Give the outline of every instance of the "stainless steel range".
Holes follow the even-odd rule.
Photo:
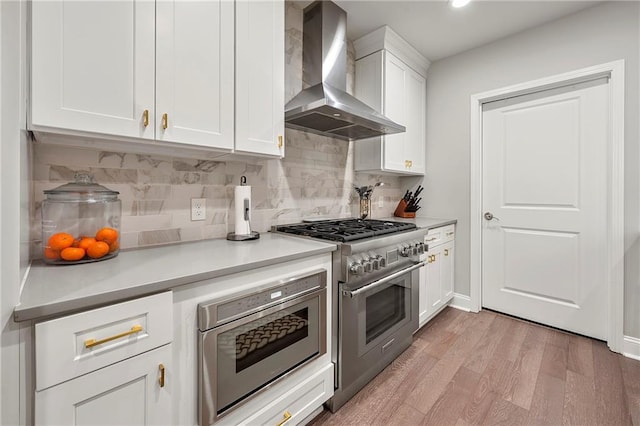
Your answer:
[[[411,344],[413,332],[418,328],[418,269],[425,264],[419,261],[419,256],[428,248],[423,244],[425,231],[419,229],[413,224],[393,221],[345,219],[277,226],[272,231],[312,238],[330,240],[340,243],[338,250],[333,253],[332,266],[332,359],[335,364],[335,394],[327,403],[329,409],[334,413]]]

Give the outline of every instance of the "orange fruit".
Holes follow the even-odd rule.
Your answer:
[[[117,241],[118,239],[118,231],[115,229],[106,227],[100,229],[96,234],[96,241],[103,241],[109,245]]]
[[[48,242],[48,246],[55,250],[59,250],[60,251],[64,249],[72,246],[74,242],[74,237],[70,234],[61,232],[63,233],[58,233],[54,234],[49,238]]]
[[[60,253],[61,258],[68,261],[76,261],[82,259],[85,255],[85,250],[82,248],[70,247],[66,247],[68,248],[63,249]]]
[[[88,247],[87,251],[87,255],[92,258],[96,259],[105,256],[109,251],[109,246],[106,242],[102,241],[98,241]]]
[[[52,248],[48,246],[44,248],[44,256],[46,259],[55,260],[60,259],[60,252],[57,250],[52,249]]]
[[[88,250],[89,246],[90,246],[95,243],[96,243],[96,239],[92,237],[81,237],[81,238],[78,244],[78,247],[84,249],[84,250]]]
[[[117,240],[109,245],[109,253],[112,253],[116,251],[120,248],[119,243]]]

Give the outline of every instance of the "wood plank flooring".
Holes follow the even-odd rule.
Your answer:
[[[310,423],[314,426],[327,425],[511,425],[640,425],[640,362],[609,351],[605,343],[519,320],[489,311],[482,311],[477,314],[447,308],[416,334],[412,345],[335,414],[325,410]]]

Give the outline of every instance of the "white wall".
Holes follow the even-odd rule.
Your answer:
[[[27,194],[29,190],[28,143],[24,127],[25,119],[23,99],[24,54],[25,46],[24,28],[21,24],[25,15],[25,0],[0,2],[0,200],[0,401],[0,424],[7,425],[24,424],[26,416],[25,401],[20,392],[21,375],[24,371],[24,364],[20,358],[19,327],[12,321],[13,309],[18,302],[21,279],[25,272],[28,259],[28,235],[29,215]]]
[[[456,217],[458,221],[456,265],[456,292],[469,296],[470,258],[469,248],[470,232],[469,218],[470,180],[470,95],[619,59],[625,60],[625,270],[625,335],[640,337],[640,243],[639,239],[640,219],[639,203],[640,185],[638,169],[640,165],[638,119],[640,113],[639,106],[640,4],[636,2],[609,2],[510,37],[433,63],[430,68],[427,83],[427,174],[424,180],[426,204],[423,215],[439,217]]]

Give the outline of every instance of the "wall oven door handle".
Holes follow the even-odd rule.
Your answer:
[[[414,270],[418,269],[426,264],[423,260],[407,268],[403,269],[381,279],[359,288],[353,291],[347,290],[342,289],[342,295],[352,297],[356,296],[362,293],[384,284],[394,279]]]

